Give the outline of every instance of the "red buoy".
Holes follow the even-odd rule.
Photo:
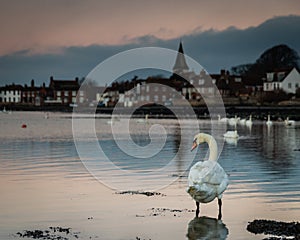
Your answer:
[[[22,124],[21,128],[22,127],[23,128],[27,128],[27,125],[26,124]]]

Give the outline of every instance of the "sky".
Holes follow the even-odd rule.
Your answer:
[[[228,68],[235,65],[255,61],[263,51],[275,44],[287,44],[299,52],[299,33],[300,2],[296,0],[254,0],[250,1],[238,0],[189,0],[185,1],[173,0],[71,0],[0,0],[0,85],[11,83],[29,83],[31,79],[35,79],[37,83],[48,82],[51,75],[57,78],[68,78],[83,77],[99,63],[109,57],[119,52],[137,47],[150,46],[166,47],[172,49],[177,50],[180,39],[183,40],[185,53],[198,61],[210,72],[215,72],[222,68]]]

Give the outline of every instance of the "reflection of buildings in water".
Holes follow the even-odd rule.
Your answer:
[[[204,217],[197,218],[197,217],[190,221],[188,225],[188,229],[187,238],[190,240],[210,239],[214,239],[223,240],[227,238],[229,232],[225,224],[220,220],[214,219],[216,218],[211,218],[203,216]]]
[[[198,133],[199,131],[198,126],[198,122],[193,122],[195,121],[188,122],[184,120],[180,122],[182,123],[177,122],[177,123],[173,129],[173,133],[171,135],[172,137],[173,153],[176,154],[175,160],[176,168],[176,172],[173,173],[173,176],[178,177],[180,181],[182,181],[186,182],[186,177],[187,171],[194,160],[195,154],[190,151],[194,135]]]
[[[274,125],[269,127],[267,126],[262,126],[262,143],[261,141],[262,147],[262,154],[267,163],[271,165],[274,170],[281,171],[286,171],[288,167],[292,166],[292,161],[293,157],[291,155],[295,146],[295,129],[287,129],[281,125]]]
[[[187,144],[184,139],[183,139],[181,134],[179,134],[180,132],[180,125],[181,124],[177,123],[174,129],[173,139],[173,143],[174,145],[173,152],[178,155],[176,155],[176,162],[177,172],[173,175],[179,177],[179,179],[183,178],[186,170],[185,164],[187,163],[183,162],[184,161],[185,161],[186,156],[185,152],[187,151]]]

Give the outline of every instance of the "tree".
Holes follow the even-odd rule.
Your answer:
[[[250,76],[253,78],[263,78],[267,72],[273,71],[277,69],[289,69],[294,67],[299,68],[299,56],[297,52],[286,45],[281,44],[268,49],[257,59],[255,63],[236,66],[231,68],[232,73],[237,74],[244,76]]]

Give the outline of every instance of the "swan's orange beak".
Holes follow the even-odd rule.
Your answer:
[[[197,145],[196,141],[194,141],[192,146],[191,151],[193,151],[197,146]]]

